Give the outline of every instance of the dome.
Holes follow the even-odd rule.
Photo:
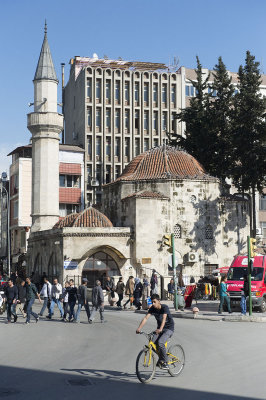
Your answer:
[[[68,215],[64,218],[62,220],[58,221],[54,228],[73,227],[113,227],[113,226],[110,220],[102,213],[96,209],[92,207],[89,207],[80,213],[76,214],[72,214]]]
[[[206,172],[201,164],[192,156],[184,151],[174,147],[164,145],[159,147],[155,147],[135,157],[126,167],[120,176],[115,182],[120,181],[135,181],[144,180],[167,179],[202,179],[206,180],[211,178]]]

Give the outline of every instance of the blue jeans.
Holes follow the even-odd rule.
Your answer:
[[[84,307],[89,321],[90,317],[90,312],[89,305],[87,302],[85,305],[84,301],[80,301],[82,302],[78,303],[78,306],[75,319],[79,322],[80,320],[80,316],[81,308]]]
[[[32,315],[36,320],[38,319],[38,315],[32,311],[32,307],[35,301],[35,298],[31,298],[33,299],[27,300],[26,304],[27,314],[26,322],[30,322],[30,316]]]
[[[227,296],[221,296],[220,299],[219,309],[218,312],[222,312],[223,311],[223,307],[224,301],[226,302],[229,314],[230,312],[231,314],[230,298],[230,297],[226,295]]]
[[[75,318],[74,308],[76,303],[76,300],[75,302],[73,301],[69,302],[68,301],[69,307],[69,321],[73,318],[71,317]]]
[[[43,305],[41,310],[39,314],[41,317],[45,311],[46,308],[48,303],[48,297],[44,297],[43,301]]]
[[[10,321],[11,321],[11,315],[13,315],[13,317],[16,317],[16,304],[12,303],[7,303],[7,320]]]
[[[245,295],[242,295],[241,298],[241,313],[245,315],[247,310],[246,303],[246,299]]]
[[[62,306],[59,299],[53,298],[52,299],[49,311],[49,317],[52,317],[53,312],[55,305],[56,304],[60,312],[61,318],[63,317],[64,313]]]

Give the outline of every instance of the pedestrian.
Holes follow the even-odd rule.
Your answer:
[[[105,287],[106,291],[108,294],[108,300],[110,305],[113,306],[115,302],[115,292],[114,294],[115,289],[115,285],[113,279],[109,276],[107,276],[106,286]]]
[[[244,280],[243,287],[241,291],[241,313],[242,315],[246,315],[246,310],[247,312],[246,305],[246,299],[249,295],[249,286],[248,277],[245,273],[244,278]]]
[[[227,291],[227,286],[226,281],[227,283],[227,277],[225,276],[224,275],[221,279],[220,287],[219,288],[220,302],[218,312],[220,314],[222,313],[224,301],[226,302],[228,311],[230,314],[232,313],[230,303],[230,297],[228,292]]]
[[[13,282],[13,285],[16,285],[16,281],[18,277],[18,275],[17,271],[13,272],[12,271],[10,278]]]
[[[134,294],[133,292],[134,298],[134,303],[136,307],[137,310],[140,310],[141,306],[141,304],[140,300],[142,295],[143,287],[142,283],[141,283],[139,278],[137,276],[135,279]]]
[[[149,292],[150,288],[149,290],[150,285],[146,276],[143,280],[143,284],[142,299],[142,309],[146,310],[147,309],[148,309],[147,299],[148,299],[150,293]]]
[[[116,287],[116,292],[118,295],[119,299],[117,303],[117,307],[122,308],[121,301],[122,303],[124,293],[125,285],[124,285],[122,277],[120,277]]]
[[[157,275],[155,270],[153,270],[152,276],[150,282],[151,291],[151,295],[154,294],[158,294],[158,280]]]
[[[43,316],[43,313],[45,312],[46,306],[48,310],[49,311],[51,303],[51,299],[52,287],[51,283],[49,282],[47,277],[45,276],[43,276],[43,285],[40,294],[40,296],[43,296],[43,305],[41,311],[40,310],[39,316]]]
[[[129,298],[123,306],[125,310],[128,303],[130,303],[130,309],[133,309],[134,293],[134,277],[132,276],[131,275],[127,281],[125,290],[125,294],[129,296]]]
[[[58,308],[60,312],[61,318],[63,318],[64,312],[61,305],[60,301],[62,294],[62,285],[59,283],[57,278],[55,278],[53,282],[53,284],[51,288],[51,304],[49,309],[49,313],[46,317],[46,318],[51,319],[53,314],[55,305],[57,305]]]
[[[90,316],[89,323],[91,324],[95,317],[97,310],[99,310],[100,315],[100,319],[103,324],[104,320],[104,315],[103,317],[104,309],[104,299],[103,292],[101,287],[101,283],[98,279],[96,282],[96,286],[93,288],[92,293],[92,311]]]
[[[68,281],[67,282],[66,280],[65,285],[62,291],[62,298],[64,314],[63,317],[64,322],[68,322],[67,315],[68,314],[69,314],[68,294],[67,289],[70,285]]]
[[[26,279],[26,311],[27,313],[26,324],[29,324],[30,322],[31,315],[35,318],[36,322],[36,324],[39,320],[39,319],[38,315],[34,312],[32,311],[32,307],[35,301],[36,296],[38,297],[40,304],[41,302],[40,296],[34,283],[32,283],[30,278],[28,276]]]
[[[174,283],[174,279],[171,279],[169,283],[168,284],[168,296],[171,301],[173,301],[174,295],[175,286]]]
[[[20,284],[20,285],[17,286],[18,290],[18,298],[16,308],[16,313],[18,313],[18,309],[21,312],[24,318],[26,317],[26,309],[25,305],[26,301],[26,289],[25,282],[23,279]]]
[[[76,315],[75,320],[78,324],[80,321],[80,315],[81,309],[83,306],[85,310],[87,315],[88,320],[89,322],[90,317],[89,298],[89,294],[87,288],[88,281],[87,278],[83,278],[82,281],[82,285],[79,286],[77,294],[78,298],[78,306]]]
[[[66,289],[68,294],[69,313],[69,322],[73,322],[75,318],[75,307],[77,300],[77,289],[74,284],[74,280],[70,278],[69,283],[69,287]]]
[[[14,318],[14,323],[16,323],[17,319],[16,309],[16,305],[18,297],[18,291],[17,286],[15,286],[12,279],[11,278],[8,280],[8,284],[5,288],[5,297],[4,301],[6,302],[7,308],[7,323],[11,323],[11,316],[15,317]]]

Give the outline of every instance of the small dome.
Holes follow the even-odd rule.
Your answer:
[[[169,146],[164,145],[159,147],[155,147],[135,157],[126,167],[120,176],[115,182],[120,181],[135,181],[144,180],[167,179],[209,179],[211,178],[206,172],[203,167],[194,157],[182,150]]]
[[[113,226],[110,220],[102,213],[96,209],[92,207],[89,207],[80,213],[67,215],[66,217],[55,224],[54,228],[75,227],[113,227]]]

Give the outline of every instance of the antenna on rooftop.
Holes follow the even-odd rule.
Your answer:
[[[175,56],[174,55],[173,62],[169,61],[169,66],[168,68],[169,72],[176,72],[178,68],[180,60],[179,61],[179,57]]]
[[[104,59],[107,60],[109,59],[107,55],[104,55]]]

